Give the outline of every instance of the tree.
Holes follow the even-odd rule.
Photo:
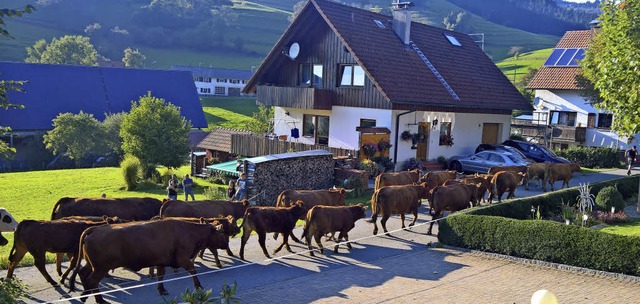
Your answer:
[[[132,68],[144,68],[146,60],[146,56],[139,51],[138,49],[134,50],[130,48],[128,48],[124,50],[124,56],[122,60],[125,65],[125,67]]]
[[[291,15],[287,18],[289,22],[293,22],[302,10],[307,2],[308,1],[300,1],[296,3],[295,3],[293,7],[293,11]]]
[[[258,111],[253,113],[252,118],[246,125],[246,129],[252,132],[257,133],[267,133],[272,125],[274,117],[274,107],[267,107],[261,104],[260,103]]]
[[[22,91],[22,86],[25,82],[24,81],[10,80],[0,80],[0,107],[6,110],[10,108],[23,108],[23,105],[12,104],[9,99],[8,94],[11,91]],[[13,38],[5,28],[5,24],[4,19],[7,18],[19,17],[25,14],[29,14],[35,9],[32,5],[28,5],[21,9],[14,9],[0,8],[0,35],[9,38]],[[15,153],[15,148],[11,148],[4,140],[0,140],[0,157],[6,157],[11,153]],[[12,130],[8,127],[0,125],[0,136]]]
[[[98,54],[88,37],[78,35],[74,36],[67,35],[60,38],[54,38],[51,43],[47,45],[45,40],[38,40],[34,46],[27,49],[28,56],[24,62],[37,63],[79,65],[96,66],[97,62]]]
[[[473,29],[469,24],[467,16],[465,12],[460,11],[456,14],[455,12],[450,12],[448,16],[443,19],[443,24],[447,30],[463,32],[469,32]]]
[[[101,124],[104,134],[104,143],[107,149],[111,151],[119,158],[124,154],[122,149],[123,141],[120,135],[121,126],[124,120],[126,114],[124,111],[119,113],[107,114],[104,120]]]
[[[584,76],[593,86],[593,91],[599,92],[600,100],[591,100],[597,108],[611,111],[614,117],[611,128],[624,137],[632,136],[640,132],[640,78],[640,1],[603,1],[601,5],[600,28],[588,48],[584,59],[580,63]],[[637,209],[640,213],[640,195],[637,204]]]
[[[512,46],[508,52],[507,54],[513,56],[515,60],[518,60],[520,54],[523,49],[521,46]]]
[[[179,108],[161,98],[153,97],[150,92],[146,96],[142,96],[138,102],[133,101],[131,111],[124,118],[120,131],[120,135],[123,140],[123,151],[139,158],[145,167],[153,165],[161,165],[171,168],[175,168],[184,164],[189,153],[188,134],[192,124],[180,115]]]
[[[53,126],[55,127],[44,136],[44,142],[47,149],[52,150],[53,154],[60,154],[68,157],[76,161],[85,156],[88,152],[102,150],[104,149],[104,132],[98,120],[93,117],[93,114],[85,113],[81,111],[79,114],[63,113],[53,119]]]

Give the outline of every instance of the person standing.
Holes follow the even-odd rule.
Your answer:
[[[237,191],[232,200],[235,200],[240,201],[246,198],[247,196],[247,187],[248,182],[246,179],[246,175],[243,171],[243,173],[241,173],[238,180],[236,181]]]
[[[235,182],[234,180],[230,180],[229,183],[229,187],[227,191],[227,196],[229,200],[232,200],[234,196],[236,193]]]
[[[636,158],[637,154],[636,146],[631,146],[633,147],[625,151],[625,155],[627,159],[628,164],[628,168],[627,175],[630,175],[631,173],[631,168],[632,168]]]
[[[177,200],[177,194],[178,180],[176,175],[172,173],[172,175],[168,182],[167,191],[167,195],[170,200]]]
[[[190,177],[189,174],[185,174],[182,183],[182,187],[184,190],[185,201],[188,201],[189,194],[191,197],[193,202],[194,201],[195,201],[193,189],[193,181]]]

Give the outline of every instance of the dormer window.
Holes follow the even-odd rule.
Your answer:
[[[340,65],[339,70],[339,86],[343,87],[348,86],[364,86],[365,74],[363,68],[356,64],[346,64],[344,65]]]
[[[300,85],[307,87],[318,87],[316,88],[322,87],[323,71],[323,64],[300,64]]]

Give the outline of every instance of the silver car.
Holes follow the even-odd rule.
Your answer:
[[[527,166],[527,163],[518,157],[508,152],[501,152],[487,150],[466,156],[455,156],[449,159],[449,168],[460,172],[483,173],[487,173],[489,168],[496,166]]]

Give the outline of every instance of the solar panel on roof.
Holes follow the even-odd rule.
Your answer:
[[[569,62],[568,66],[577,66],[579,65],[577,61],[582,60],[584,59],[585,55],[585,49],[579,49],[576,53],[572,60]]]
[[[552,53],[544,64],[544,66],[554,66],[555,64],[562,55],[564,53],[565,49],[554,49]]]
[[[578,50],[579,49],[566,49],[566,50],[560,58],[556,63],[555,65],[558,66],[564,66],[568,65],[571,60],[574,56]]]

